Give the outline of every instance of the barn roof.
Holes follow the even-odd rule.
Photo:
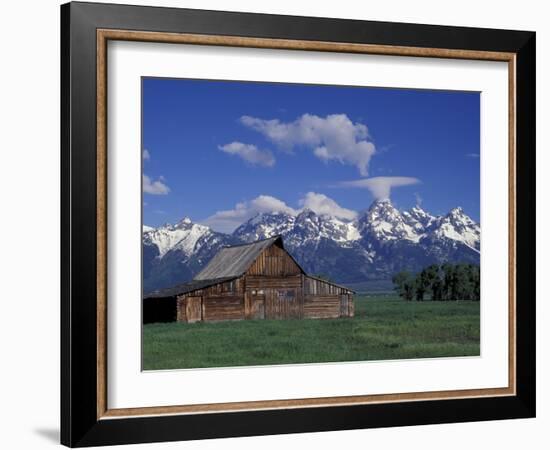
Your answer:
[[[171,297],[183,294],[208,287],[222,282],[229,281],[236,277],[225,277],[227,278],[222,278],[202,280],[193,280],[189,282],[177,285],[172,287],[154,291],[146,295],[145,298],[158,298]]]
[[[311,275],[307,274],[306,273],[306,277],[309,278],[326,283],[331,285],[348,291],[352,293],[356,293],[356,291],[349,288],[343,285],[335,283],[326,279]]]
[[[247,244],[243,244],[224,248],[219,251],[202,271],[195,276],[194,280],[204,280],[231,277],[238,277],[244,274],[253,263],[261,252],[277,242],[284,249],[281,236],[276,236],[270,238]]]
[[[257,241],[250,243],[231,246],[222,248],[193,280],[186,283],[180,284],[172,287],[151,292],[144,297],[146,298],[160,298],[171,297],[184,294],[238,278],[245,273],[254,262],[261,252],[273,245],[277,244],[284,249],[283,241],[281,236],[276,236],[266,239]],[[288,253],[300,269],[304,275],[310,278],[318,280],[352,292],[354,291],[346,287],[311,275],[307,275],[305,272],[289,253]]]

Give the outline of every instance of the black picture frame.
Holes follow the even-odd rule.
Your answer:
[[[535,417],[535,180],[535,33],[531,32],[350,20],[88,3],[77,2],[61,5],[61,355],[61,444],[73,447],[321,431]],[[98,29],[131,30],[365,44],[505,52],[516,53],[516,298],[516,395],[511,396],[348,405],[201,414],[184,414],[106,419],[97,417],[97,385],[98,337],[96,326],[97,310],[97,220],[96,58]]]

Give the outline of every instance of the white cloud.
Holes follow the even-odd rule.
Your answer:
[[[158,180],[153,181],[148,175],[143,174],[142,179],[143,192],[148,194],[157,195],[165,195],[169,193],[170,189],[164,182],[165,180],[163,176],[160,176]],[[151,157],[149,152],[147,149],[143,149],[142,156],[143,161],[148,161]],[[144,202],[144,207],[148,204]]]
[[[390,199],[391,188],[417,184],[421,182],[419,179],[411,177],[374,177],[372,178],[341,182],[339,186],[348,187],[364,188],[368,189],[376,200]]]
[[[346,220],[353,220],[358,216],[357,212],[340,206],[332,199],[323,194],[312,192],[308,192],[304,198],[299,201],[299,204],[304,208],[310,209],[320,215],[327,215]]]
[[[305,114],[292,122],[282,122],[277,119],[266,120],[249,116],[242,116],[240,120],[242,124],[261,133],[283,150],[290,152],[297,147],[304,147],[312,150],[315,156],[324,161],[336,160],[342,164],[348,164],[356,166],[362,176],[367,176],[370,159],[376,152],[376,148],[373,142],[369,140],[367,127],[360,123],[354,123],[344,114],[337,114],[327,115],[325,118],[310,114]]]
[[[170,189],[164,182],[164,178],[161,176],[158,180],[154,181],[147,175],[143,174],[142,182],[143,184],[143,192],[148,194],[157,195],[165,195],[169,193]]]
[[[272,167],[275,163],[275,159],[272,153],[267,150],[260,150],[255,145],[240,143],[242,142],[234,142],[218,147],[221,151],[229,154],[238,156],[247,162],[253,165],[257,165],[267,167]]]
[[[233,209],[218,211],[203,222],[218,231],[226,232],[230,232],[249,219],[260,213],[281,212],[293,215],[297,214],[298,211],[290,207],[284,202],[274,197],[267,195],[260,195],[252,200],[243,202],[237,203]]]
[[[308,208],[321,215],[328,215],[342,219],[348,220],[352,220],[357,217],[357,212],[341,207],[332,199],[323,194],[312,192],[308,192],[303,198],[299,200],[300,209],[294,209],[281,200],[269,195],[261,195],[249,201],[237,203],[233,209],[219,211],[214,214],[203,221],[203,223],[211,227],[217,231],[226,232],[232,232],[240,225],[260,213],[267,213],[280,212],[295,216],[301,212],[303,208]]]

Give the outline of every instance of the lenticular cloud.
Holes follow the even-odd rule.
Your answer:
[[[414,185],[420,183],[419,179],[412,177],[404,177],[398,176],[396,177],[376,177],[365,179],[341,182],[339,186],[346,187],[367,188],[373,196],[376,200],[383,200],[390,199],[391,189],[395,187]]]

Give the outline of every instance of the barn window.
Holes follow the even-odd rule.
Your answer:
[[[284,301],[294,301],[295,299],[295,291],[293,290],[278,290],[277,293],[279,300]]]
[[[235,288],[235,280],[224,283],[222,283],[222,292],[233,292]]]

